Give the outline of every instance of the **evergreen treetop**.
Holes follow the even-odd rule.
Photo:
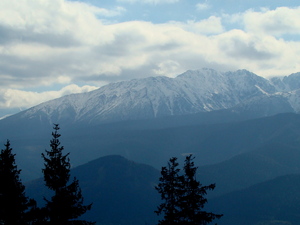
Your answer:
[[[59,128],[60,129],[58,124],[54,124],[54,132],[52,132],[52,137],[53,137],[50,143],[51,150],[45,150],[47,156],[43,153],[42,152],[42,156],[45,162],[44,165],[45,166],[43,170],[42,171],[44,175],[44,180],[46,184],[46,185],[49,189],[57,192],[58,191],[62,188],[66,186],[68,181],[69,181],[70,175],[70,164],[69,153],[63,155],[63,152],[64,148],[61,144],[59,140],[60,135],[58,132]]]
[[[159,215],[162,214],[164,215],[163,219],[159,221],[159,225],[205,225],[211,222],[215,219],[219,219],[222,215],[207,212],[203,210],[204,206],[207,201],[205,197],[207,190],[212,190],[215,188],[215,184],[204,186],[197,180],[196,176],[197,168],[194,164],[192,155],[188,155],[185,160],[185,163],[183,169],[183,174],[179,173],[182,171],[178,167],[177,159],[175,156],[169,160],[167,167],[162,167],[160,181],[156,189],[159,193],[163,202],[158,206],[158,210],[154,211]]]
[[[58,132],[60,128],[58,124],[54,124],[54,132],[52,132],[52,139],[50,143],[51,150],[46,150],[46,154],[41,154],[45,162],[44,164],[45,168],[42,170],[44,175],[44,180],[47,186],[50,190],[54,191],[54,195],[52,196],[50,200],[45,199],[46,203],[45,209],[48,219],[48,223],[55,225],[65,225],[69,224],[86,225],[94,224],[93,222],[89,222],[82,220],[75,220],[82,215],[87,211],[91,209],[92,204],[86,205],[83,204],[83,197],[79,185],[79,181],[74,177],[73,181],[69,183],[70,173],[70,164],[69,153],[65,154],[63,152],[64,148],[61,144],[59,140],[60,135]]]
[[[28,215],[28,209],[36,204],[35,200],[29,199],[25,196],[25,187],[22,183],[20,177],[19,177],[21,170],[18,170],[15,161],[15,154],[12,154],[12,149],[10,146],[10,142],[8,139],[5,145],[5,149],[2,149],[0,155],[0,179],[1,183],[0,188],[0,224],[11,225],[25,225],[30,223],[30,219]]]

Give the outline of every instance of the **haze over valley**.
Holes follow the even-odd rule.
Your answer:
[[[89,201],[94,201],[95,209],[86,215],[94,220],[106,223],[137,224],[142,222],[155,223],[157,217],[152,212],[159,200],[154,188],[158,181],[160,168],[172,157],[178,157],[181,162],[186,154],[194,154],[195,162],[199,167],[198,178],[204,183],[217,183],[217,189],[208,195],[214,205],[209,206],[220,212],[224,211],[234,219],[224,218],[218,224],[253,224],[261,221],[265,218],[255,214],[250,221],[248,215],[237,217],[238,212],[225,209],[224,199],[236,192],[244,194],[240,198],[251,199],[253,185],[264,187],[275,178],[284,183],[286,179],[280,177],[299,173],[300,150],[299,145],[300,124],[298,93],[300,86],[300,75],[296,73],[285,77],[268,80],[245,70],[224,73],[211,69],[203,69],[184,73],[175,78],[153,77],[109,84],[91,92],[66,96],[46,102],[16,114],[0,120],[0,134],[7,137],[11,140],[18,164],[22,171],[22,179],[28,184],[28,193],[38,199],[47,193],[42,188],[41,170],[42,164],[41,153],[48,148],[49,139],[54,122],[61,125],[61,141],[70,156],[74,173],[82,182],[85,195]],[[287,208],[277,215],[271,207],[266,213],[267,220],[274,218],[291,222],[296,220],[296,216],[287,218]],[[124,203],[136,198],[130,207],[123,209],[117,199],[123,199]],[[119,194],[109,199],[103,197],[103,193],[108,194],[111,189]],[[293,182],[298,179],[295,174],[287,180]],[[142,210],[132,218],[137,206]],[[111,212],[106,211],[106,207],[116,209]],[[109,179],[116,179],[116,175],[119,182],[115,183]],[[269,204],[270,199],[264,199],[265,205]],[[121,165],[123,173],[117,170]],[[259,194],[267,190],[261,188]],[[239,206],[240,211],[245,206]],[[136,189],[136,185],[143,187]],[[125,215],[132,215],[128,219]]]
[[[79,182],[85,202],[94,204],[79,220],[96,221],[96,225],[157,225],[164,215],[158,216],[154,212],[162,201],[158,192],[163,169],[173,157],[177,157],[180,168],[191,153],[197,170],[196,178],[203,185],[216,184],[215,189],[207,188],[207,201],[203,210],[223,215],[220,219],[212,222],[221,225],[299,225],[300,209],[300,35],[300,6],[297,0],[234,1],[228,0],[57,0],[0,0],[0,139],[3,144],[10,143],[15,160],[22,181],[26,187],[26,194],[37,201],[36,210],[45,205],[44,197],[51,199],[52,192],[46,187],[43,177],[44,159],[41,155],[54,147],[49,143],[53,135],[53,128],[59,126],[59,140],[66,155],[70,157],[71,177],[75,176]],[[58,197],[61,202],[51,209],[56,210],[67,202]],[[1,207],[0,211],[0,225],[7,213],[1,213],[6,207]],[[7,180],[0,187],[18,184]],[[5,154],[3,149],[0,154],[0,169]],[[183,184],[184,178],[179,176],[178,182]],[[176,201],[181,207],[186,207],[180,201]],[[175,187],[182,188],[189,182]],[[53,211],[45,210],[43,215]]]

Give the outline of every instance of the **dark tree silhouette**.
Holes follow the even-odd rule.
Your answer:
[[[33,215],[32,210],[37,203],[32,199],[28,199],[25,195],[25,187],[22,183],[19,177],[21,170],[17,170],[17,166],[15,163],[15,154],[12,154],[12,148],[8,139],[5,145],[5,149],[1,150],[0,157],[0,179],[1,183],[0,188],[0,224],[9,225],[24,225],[32,223],[31,219],[34,220],[30,215]]]
[[[156,190],[160,193],[161,197],[164,202],[158,206],[158,210],[155,211],[158,215],[162,213],[164,214],[164,219],[159,221],[159,225],[175,224],[179,224],[180,220],[179,212],[180,212],[179,204],[179,199],[182,194],[183,186],[182,180],[183,176],[179,176],[180,169],[176,167],[178,167],[177,159],[178,158],[174,157],[169,160],[167,167],[162,167],[161,173],[160,182],[156,188]]]
[[[214,190],[216,184],[211,184],[207,186],[203,186],[198,180],[197,182],[196,174],[198,166],[195,168],[192,155],[186,156],[184,167],[183,169],[184,173],[184,191],[179,202],[180,202],[180,206],[181,210],[180,214],[184,225],[188,225],[207,224],[211,222],[215,219],[219,219],[222,215],[202,211],[207,200],[204,196],[207,194],[207,190]]]
[[[205,197],[207,190],[213,190],[215,187],[215,183],[204,187],[196,178],[197,167],[194,166],[193,157],[190,155],[186,157],[183,169],[183,174],[180,174],[180,169],[176,168],[178,167],[177,158],[173,157],[168,163],[168,167],[162,167],[160,181],[156,189],[160,193],[163,203],[158,206],[158,210],[154,211],[159,215],[164,213],[164,218],[159,221],[159,225],[205,225],[211,222],[215,219],[219,219],[222,215],[207,212],[203,210],[204,206],[207,201]]]
[[[69,182],[70,176],[70,164],[69,153],[63,154],[64,147],[61,144],[59,140],[60,135],[57,131],[60,129],[58,124],[54,124],[54,132],[52,132],[52,139],[50,143],[51,150],[46,150],[46,154],[41,154],[45,162],[43,171],[45,184],[51,190],[55,192],[50,201],[45,198],[46,204],[46,210],[49,222],[48,223],[55,225],[59,225],[76,224],[81,225],[94,224],[94,223],[76,219],[82,215],[87,211],[91,209],[92,204],[86,205],[83,204],[83,198],[79,184],[78,180],[75,177],[72,182]]]

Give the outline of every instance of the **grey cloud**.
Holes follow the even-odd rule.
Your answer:
[[[147,46],[144,50],[148,52],[148,51],[152,52],[153,51],[171,51],[177,49],[184,46],[182,45],[184,44],[175,41],[171,41],[163,44],[154,45],[150,46]]]
[[[141,67],[133,69],[122,69],[122,75],[103,73],[96,74],[90,75],[86,77],[86,76],[77,77],[78,81],[96,83],[107,82],[105,83],[117,82],[134,79],[143,78],[151,76],[156,76],[158,75],[154,73],[154,69],[158,69],[156,65],[150,64],[152,65],[142,65]]]
[[[5,87],[32,87],[43,84],[46,85],[51,83],[51,80],[55,81],[57,77],[67,74],[71,75],[75,75],[79,72],[72,68],[72,64],[81,61],[71,54],[65,55],[56,55],[56,57],[36,59],[32,59],[25,57],[21,57],[17,55],[0,55],[0,74],[1,82],[0,86]]]
[[[240,58],[252,60],[269,60],[277,57],[277,55],[269,51],[265,50],[259,50],[256,45],[258,43],[252,42],[254,41],[247,42],[243,40],[239,39],[234,39],[234,38],[228,42],[222,43],[219,44],[221,50],[225,52],[226,54],[230,56],[238,59]]]
[[[0,26],[0,44],[2,44],[2,45],[10,43],[16,40],[20,40],[20,35],[16,32],[8,27],[1,25]]]
[[[41,44],[53,47],[66,47],[77,46],[81,44],[81,42],[75,39],[71,34],[72,33],[57,34],[49,32],[43,33],[39,32],[35,32],[33,27],[28,27],[25,29],[20,29],[2,25],[0,23],[0,44],[4,45],[8,44],[21,43],[30,43]]]
[[[30,32],[24,34],[24,32],[21,37],[21,41],[24,42],[29,42],[43,44],[52,47],[64,47],[66,48],[81,45],[81,42],[75,39],[69,34],[56,34],[46,33],[42,34],[26,35],[29,34],[33,34]]]
[[[131,50],[132,49],[139,44],[144,43],[146,42],[145,37],[135,34],[126,33],[122,34],[118,34],[114,35],[114,37],[113,41],[108,44],[99,46],[96,48],[94,48],[94,51],[96,51],[103,55],[104,57],[107,56],[111,56],[115,57],[120,56],[124,56],[130,54]]]

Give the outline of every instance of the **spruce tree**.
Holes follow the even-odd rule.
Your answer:
[[[49,223],[55,225],[79,224],[78,225],[94,224],[94,223],[76,219],[82,215],[87,211],[91,209],[91,204],[87,205],[83,205],[83,197],[79,185],[79,181],[74,177],[73,181],[69,183],[70,175],[70,164],[69,153],[65,154],[63,152],[64,148],[61,144],[59,140],[60,135],[58,132],[60,128],[58,124],[54,124],[54,132],[52,132],[52,139],[50,143],[51,150],[46,150],[46,154],[41,154],[45,162],[44,165],[45,166],[42,171],[44,175],[44,179],[46,186],[51,190],[55,192],[50,201],[45,198],[46,204],[46,210],[48,218]]]
[[[25,186],[23,185],[19,176],[21,170],[18,170],[15,161],[15,154],[12,154],[12,148],[8,139],[5,145],[5,149],[2,149],[0,155],[0,178],[1,182],[0,189],[0,224],[9,225],[23,225],[30,224],[30,218],[29,214],[34,214],[28,210],[36,204],[35,200],[29,199],[25,196]]]
[[[180,169],[176,167],[178,167],[177,159],[178,158],[174,157],[169,160],[167,167],[162,167],[161,173],[161,177],[159,179],[160,183],[155,187],[161,196],[161,198],[164,202],[158,206],[158,210],[155,211],[158,215],[164,213],[164,219],[159,221],[159,225],[165,225],[178,224],[180,220],[179,214],[180,210],[178,203],[179,203],[179,197],[181,196],[183,187],[182,185],[183,177],[179,175]]]
[[[179,173],[182,171],[178,168],[177,158],[173,157],[168,163],[168,167],[162,167],[160,181],[156,189],[161,196],[163,203],[159,205],[157,211],[154,211],[159,215],[164,214],[163,219],[159,221],[158,225],[205,225],[211,222],[215,219],[219,219],[222,215],[220,215],[204,211],[203,208],[207,200],[205,197],[207,190],[213,190],[215,187],[215,183],[204,187],[196,178],[196,173],[197,169],[194,165],[192,154],[186,157],[183,169],[183,173]]]
[[[214,190],[216,184],[211,184],[207,186],[203,186],[196,178],[197,167],[194,166],[194,164],[192,155],[188,155],[190,156],[186,156],[185,163],[183,169],[184,173],[183,186],[184,188],[183,193],[179,200],[181,212],[180,213],[182,224],[189,225],[199,225],[199,224],[203,225],[207,224],[211,222],[215,219],[219,219],[222,215],[215,214],[210,212],[203,211],[204,206],[207,202],[205,195],[207,194],[207,190]]]

